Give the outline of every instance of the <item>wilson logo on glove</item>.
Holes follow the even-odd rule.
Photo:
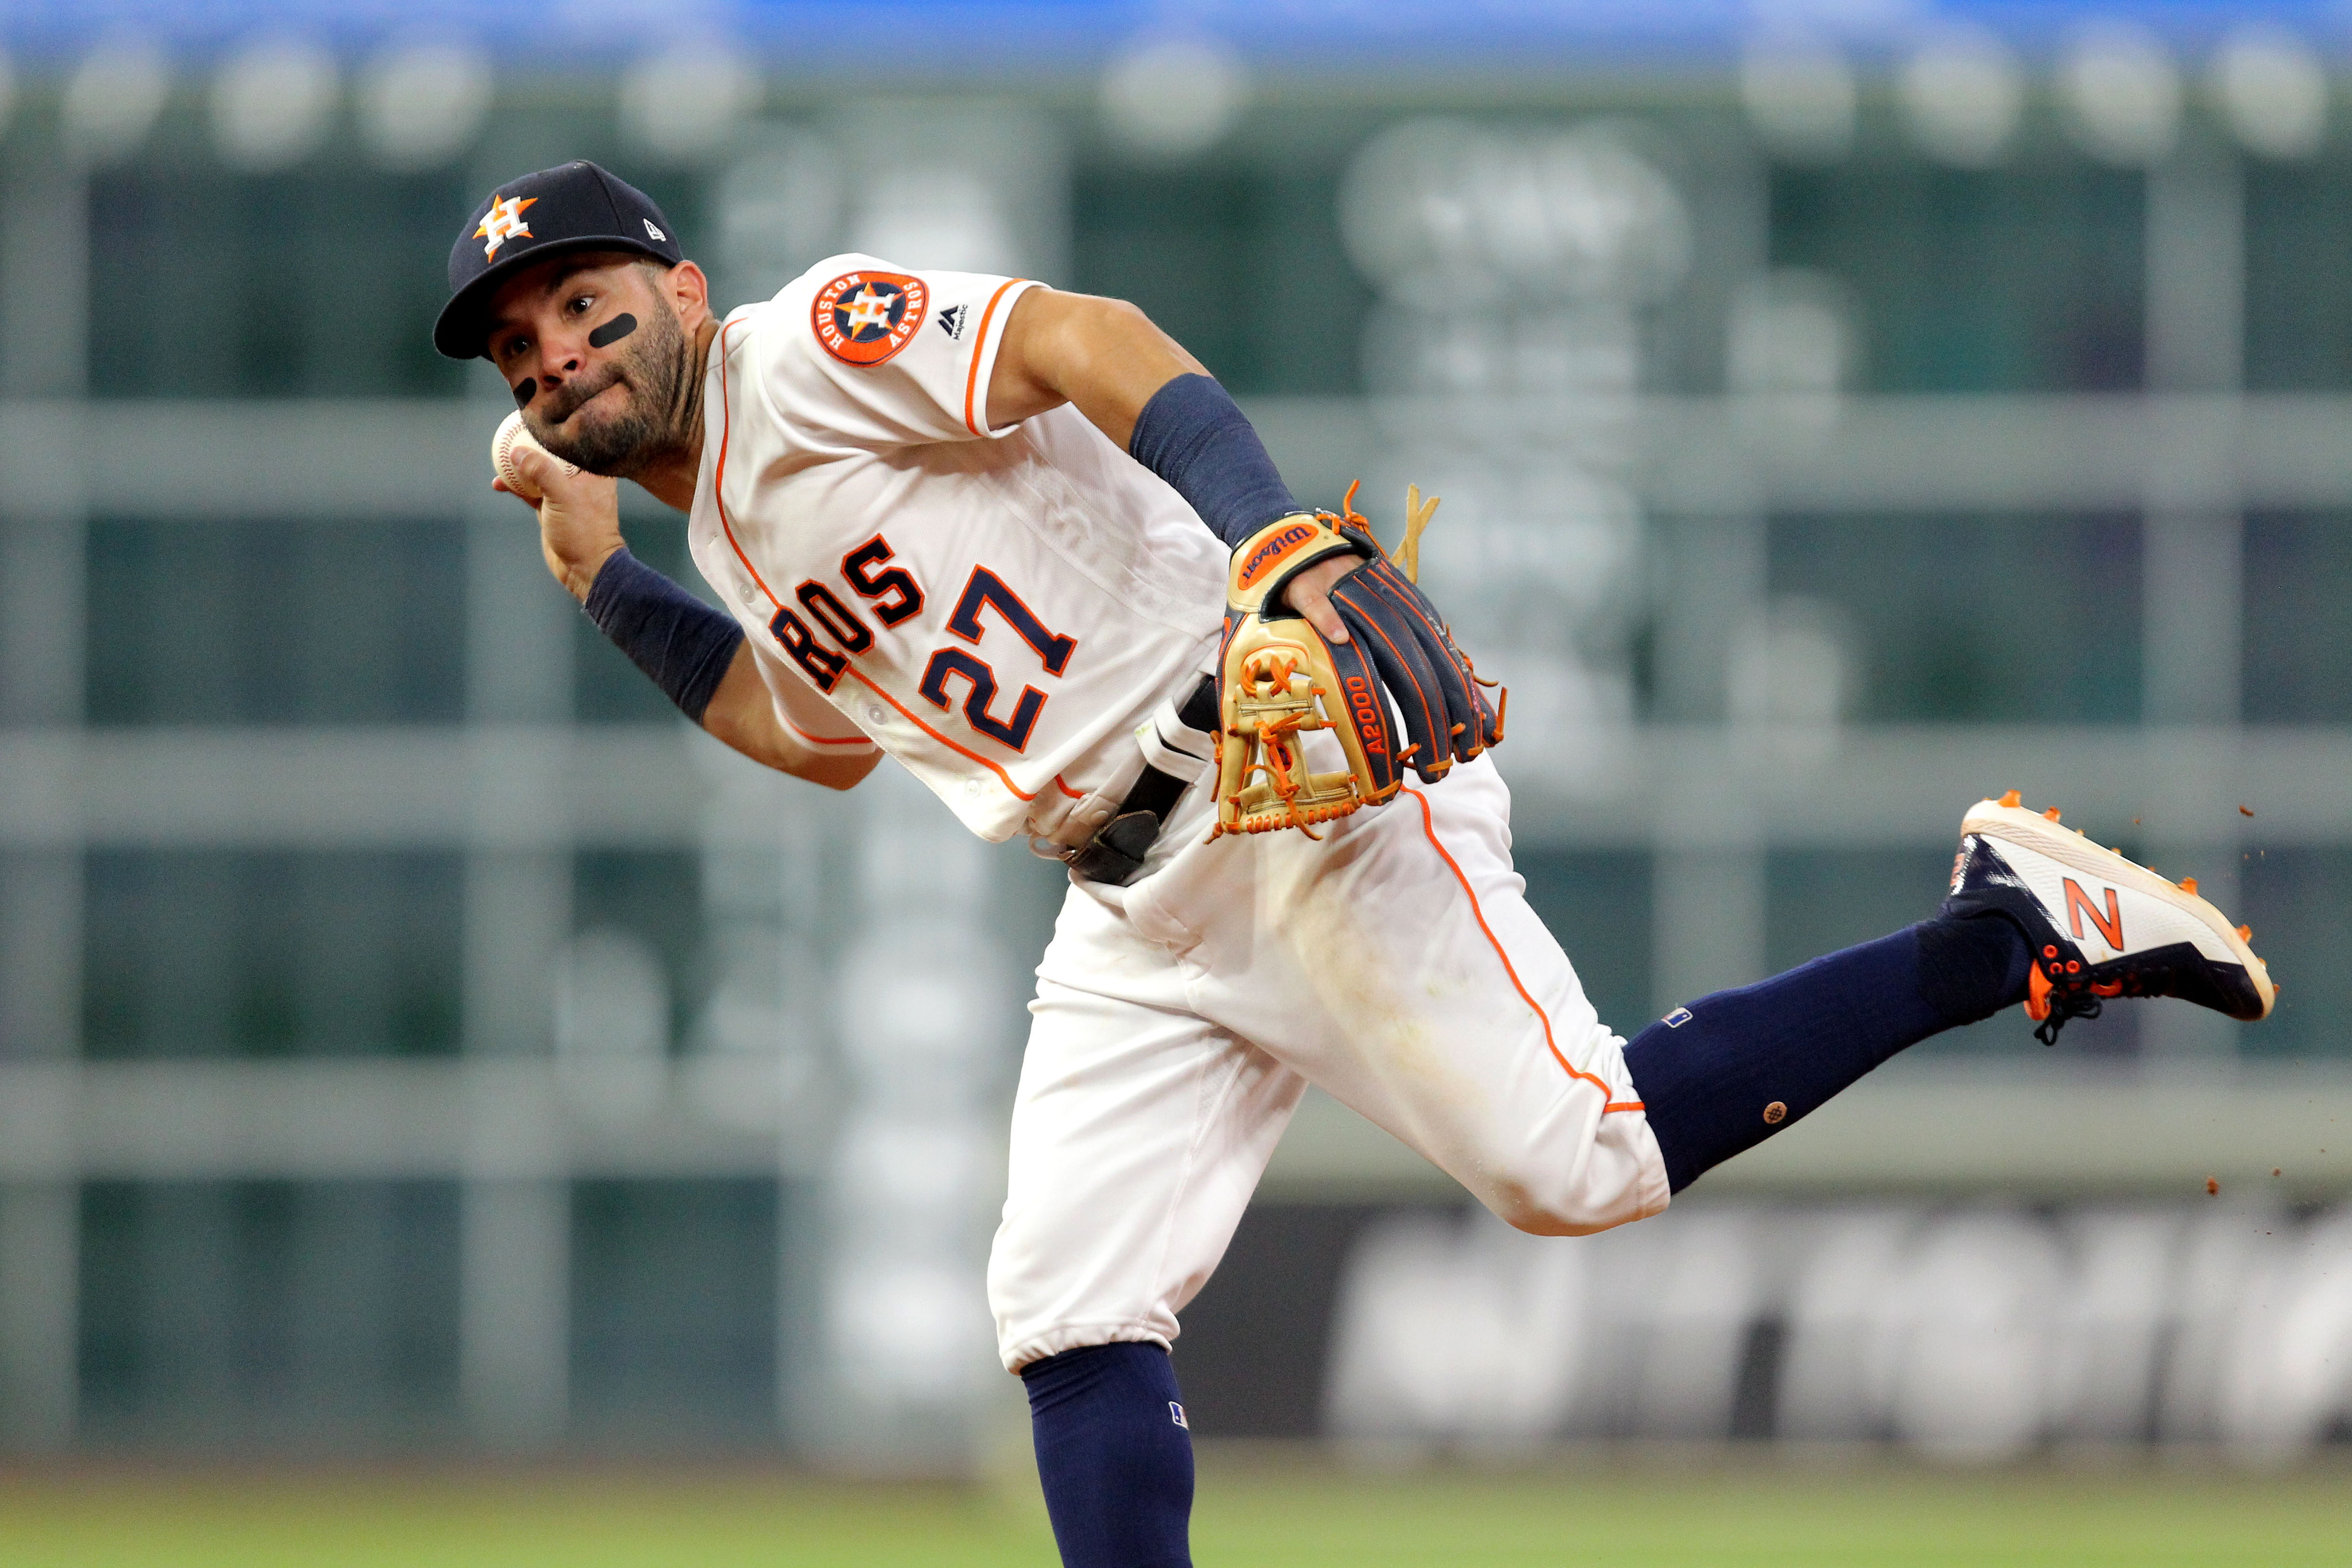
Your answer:
[[[1316,528],[1301,524],[1284,527],[1277,523],[1280,532],[1253,548],[1234,577],[1234,588],[1245,592],[1257,585],[1267,573],[1285,563],[1287,553],[1296,547],[1318,538],[1320,532]]]
[[[1390,799],[1402,785],[1401,764],[1408,763],[1427,783],[1501,741],[1507,692],[1489,706],[1475,671],[1417,584],[1418,542],[1439,501],[1408,487],[1406,534],[1394,556],[1386,555],[1352,504],[1359,486],[1350,485],[1341,513],[1290,516],[1268,524],[1234,552],[1219,684],[1221,727],[1216,741],[1218,823],[1210,837],[1297,827],[1315,837],[1314,826]],[[1307,567],[1342,552],[1366,560],[1332,587],[1331,603],[1349,628],[1349,642],[1329,645],[1285,599],[1285,589]],[[1330,730],[1346,765],[1318,773],[1305,761],[1306,738]],[[1390,703],[1403,718],[1410,744],[1397,748]]]

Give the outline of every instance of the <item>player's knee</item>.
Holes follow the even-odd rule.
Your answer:
[[[1528,1234],[1548,1237],[1577,1237],[1598,1233],[1639,1216],[1612,1203],[1605,1212],[1573,1194],[1504,1176],[1491,1181],[1477,1194],[1483,1205],[1514,1228]]]
[[[1503,1176],[1492,1181],[1477,1194],[1484,1205],[1514,1228],[1528,1234],[1543,1236],[1575,1234],[1565,1222],[1569,1217],[1561,1213],[1563,1205],[1532,1184]]]

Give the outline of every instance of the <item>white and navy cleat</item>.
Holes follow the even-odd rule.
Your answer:
[[[2194,878],[2177,884],[2059,824],[2060,811],[2032,812],[2012,790],[1999,800],[1981,800],[1967,813],[1944,914],[1966,916],[1995,911],[2010,916],[2024,931],[2034,951],[2025,1009],[2045,1046],[2070,1017],[2096,1017],[2105,999],[2173,996],[2251,1022],[2270,1013],[2276,994],[2265,965],[2250,947],[2251,928],[2235,925],[2198,894]]]

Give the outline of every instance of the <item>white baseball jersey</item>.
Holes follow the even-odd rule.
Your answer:
[[[1305,1085],[1314,1082],[1418,1150],[1514,1224],[1558,1233],[1601,1229],[1664,1208],[1668,1179],[1614,1035],[1601,1024],[1566,958],[1528,906],[1509,858],[1508,792],[1485,757],[1323,830],[1209,839],[1210,792],[1191,788],[1131,886],[1074,882],[1044,964],[1013,1118],[1009,1196],[992,1259],[989,1289],[1005,1365],[1111,1340],[1173,1341],[1179,1312],[1213,1269]],[[1029,833],[1080,842],[1141,769],[1146,717],[1213,661],[1223,623],[1227,550],[1179,497],[1066,405],[1003,431],[988,426],[986,388],[1020,281],[842,256],[725,321],[710,359],[704,457],[690,521],[695,560],[744,626],[782,717],[813,744],[885,747],[984,837]]]
[[[818,264],[768,301],[738,309],[723,322],[708,373],[705,448],[689,526],[694,560],[744,626],[785,722],[817,745],[880,744],[984,837],[1053,834],[1082,798],[1123,791],[1141,764],[1131,731],[1181,679],[1209,668],[1222,625],[1226,549],[1176,493],[1067,405],[1002,430],[988,426],[987,386],[1014,301],[1034,283],[970,273],[908,271],[869,257],[845,254]]]

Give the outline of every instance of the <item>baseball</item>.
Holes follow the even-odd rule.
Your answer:
[[[553,457],[535,440],[524,425],[520,410],[508,415],[498,428],[493,441],[492,457],[494,472],[512,491],[527,500],[539,500],[539,493],[520,473],[513,461],[512,454],[517,446],[525,446],[540,452],[568,473],[580,472],[576,466]]]

